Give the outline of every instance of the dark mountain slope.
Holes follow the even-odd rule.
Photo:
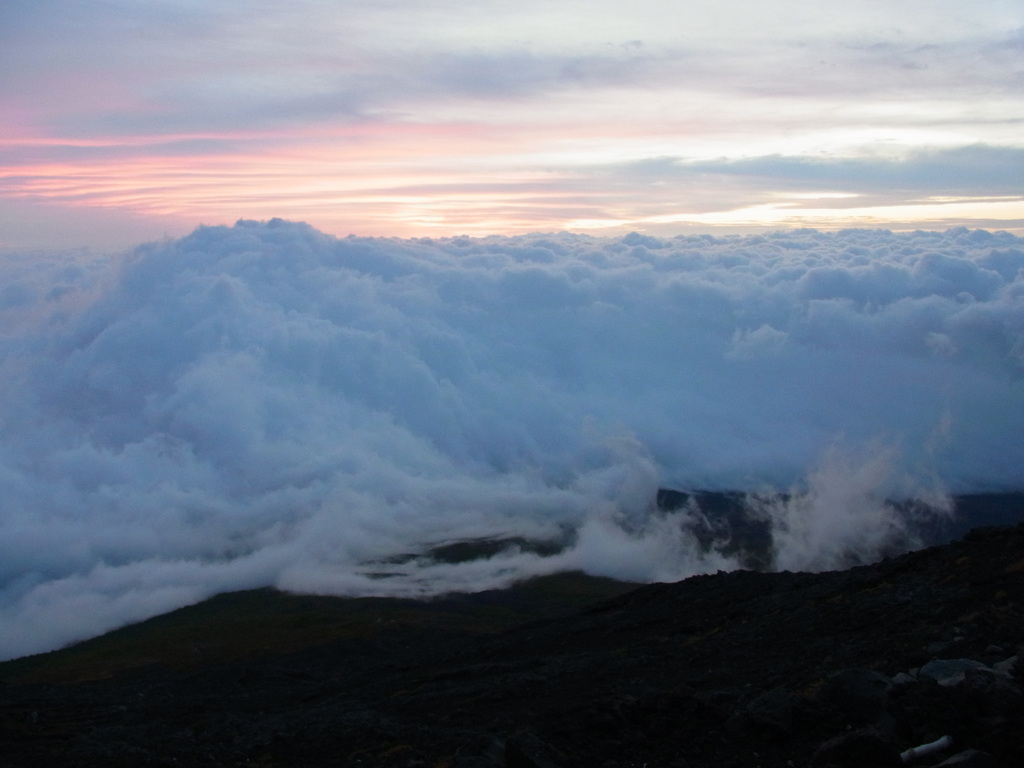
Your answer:
[[[468,594],[457,594],[430,601],[384,598],[346,598],[287,594],[269,588],[228,593],[103,635],[55,652],[0,663],[0,681],[63,684],[103,679],[142,667],[162,665],[177,669],[287,653],[333,641],[376,648],[383,654],[389,638],[435,632],[452,638],[493,633],[534,620],[571,614],[583,607],[634,589],[637,585],[575,573],[561,573],[518,584],[508,589]]]
[[[246,631],[245,620],[229,633],[233,639],[221,650],[176,656],[156,652],[146,665],[144,645],[158,645],[161,632],[122,634],[118,652],[136,661],[125,665],[59,662],[83,651],[76,649],[0,665],[0,766],[395,766],[429,768],[540,768],[584,766],[799,766],[899,764],[900,752],[948,735],[953,744],[916,764],[934,765],[956,754],[968,765],[1024,765],[1024,695],[1014,674],[1014,656],[1024,642],[1024,526],[974,530],[964,540],[847,571],[818,574],[734,572],[638,588],[562,618],[547,618],[496,631],[528,616],[528,592],[426,604],[364,603],[354,612],[320,606],[296,612],[307,620],[327,615],[318,645],[309,640],[256,647],[289,601],[272,593],[232,599],[277,602],[277,608],[254,610],[247,650],[228,651]],[[565,586],[533,584],[551,608],[563,600]],[[216,602],[188,610],[209,613],[209,627],[226,626]],[[180,616],[157,620],[162,632],[187,624]],[[74,682],[103,672],[105,679]]]

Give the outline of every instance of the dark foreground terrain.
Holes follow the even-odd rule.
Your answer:
[[[1024,766],[1024,693],[1015,658],[1024,647],[1024,526],[977,529],[960,541],[846,571],[817,574],[734,572],[636,588],[570,574],[538,580],[513,590],[423,603],[298,597],[263,591],[227,595],[62,651],[0,664],[0,768],[95,766],[369,766],[419,768],[541,768],[900,765],[902,752],[948,736],[934,754],[904,757],[913,765]]]

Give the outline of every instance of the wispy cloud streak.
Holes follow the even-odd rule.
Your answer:
[[[249,216],[295,215],[340,233],[417,234],[564,228],[583,221],[643,229],[649,215],[715,214],[709,224],[747,226],[750,216],[729,212],[773,203],[781,186],[796,194],[819,193],[822,180],[851,196],[871,189],[880,222],[913,227],[925,176],[908,188],[888,181],[909,178],[923,167],[921,158],[985,151],[1018,167],[1024,111],[1024,14],[1011,2],[851,2],[841,12],[815,13],[804,3],[772,3],[770,14],[727,3],[634,2],[626,13],[616,1],[595,5],[487,2],[471,13],[438,3],[225,3],[212,6],[174,0],[151,3],[5,3],[0,57],[3,127],[0,139],[0,220],[26,238],[44,214],[25,222],[24,211],[100,207],[151,221],[154,232]],[[519,185],[529,195],[541,181],[552,185],[543,202],[525,210],[480,197],[469,208],[480,216],[474,228],[465,197],[445,194],[453,186]],[[993,168],[964,161],[935,194],[970,199],[985,208]],[[693,195],[628,172],[631,166],[673,157],[693,173]],[[1018,229],[1019,207],[991,206],[987,218]],[[790,218],[799,222],[804,204],[795,196],[788,203]],[[966,214],[950,207],[943,218],[955,222]],[[1021,196],[1001,181],[999,194]],[[369,200],[365,189],[385,190]],[[838,205],[834,224],[845,224]]]

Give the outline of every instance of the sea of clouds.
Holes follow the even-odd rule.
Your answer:
[[[148,244],[117,258],[80,252],[5,257],[0,273],[0,659],[42,651],[229,590],[265,586],[327,594],[425,595],[502,586],[529,575],[570,569],[640,581],[669,580],[737,565],[719,550],[701,550],[684,521],[701,510],[664,514],[653,508],[657,488],[738,490],[759,494],[751,509],[772,524],[776,568],[820,569],[879,556],[895,543],[913,543],[914,514],[888,501],[920,498],[942,511],[949,493],[1022,489],[1024,475],[1024,239],[990,232],[794,231],[767,235],[598,238],[574,234],[406,240],[327,236],[304,224],[274,220],[198,229],[184,239]],[[430,548],[464,539],[559,542],[562,550],[513,546],[466,563],[431,558]]]

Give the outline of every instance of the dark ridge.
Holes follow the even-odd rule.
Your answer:
[[[529,539],[517,536],[497,537],[498,538],[484,537],[439,543],[427,548],[425,552],[399,554],[380,561],[384,564],[400,565],[423,560],[446,563],[459,563],[488,558],[512,550],[537,554],[543,556],[552,556],[565,550],[573,541],[572,535],[566,530],[561,538],[549,541]]]
[[[770,570],[772,563],[772,538],[768,521],[753,514],[747,502],[749,495],[741,492],[681,491],[659,488],[656,499],[656,505],[659,510],[670,513],[685,510],[693,510],[686,525],[705,551],[716,550],[730,557],[738,557],[744,568],[754,570]]]
[[[980,527],[1014,525],[1024,520],[1024,492],[963,494],[954,497],[955,515],[949,522],[939,528],[937,533],[942,536],[941,542],[948,541],[961,537],[974,528]]]
[[[690,511],[685,524],[705,551],[716,550],[730,557],[738,557],[744,568],[754,570],[771,570],[773,566],[771,523],[756,513],[756,502],[766,497],[740,492],[684,491],[663,488],[657,491],[656,508],[667,513]],[[892,501],[893,507],[906,514],[913,523],[913,532],[926,547],[952,542],[976,527],[1011,525],[1024,521],[1024,492],[1005,492],[1000,493],[966,494],[954,496],[952,500],[954,511],[952,515],[937,512],[921,502],[913,500]],[[790,497],[779,493],[775,498],[784,501]]]
[[[226,595],[62,651],[0,665],[0,764],[7,768],[162,765],[431,768],[691,768],[900,765],[900,754],[943,738],[934,754],[913,759],[913,765],[1024,766],[1024,695],[1016,661],[1024,646],[1024,526],[978,528],[961,540],[848,570],[814,574],[737,571],[633,588],[572,575],[530,582],[512,590],[428,602],[297,597],[266,590]]]

